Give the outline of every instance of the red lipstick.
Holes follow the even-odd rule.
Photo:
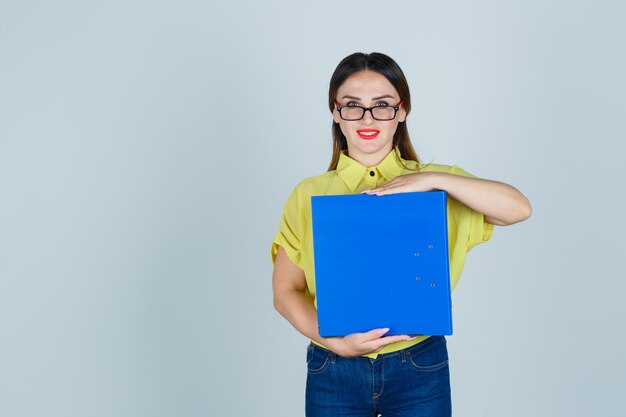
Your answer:
[[[380,132],[379,130],[373,129],[360,129],[356,131],[358,135],[361,139],[367,140],[371,140],[377,137]]]

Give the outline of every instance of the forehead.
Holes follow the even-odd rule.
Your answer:
[[[364,70],[356,73],[347,78],[339,88],[337,92],[337,98],[340,99],[346,95],[358,97],[364,100],[385,95],[390,95],[394,97],[398,97],[398,93],[391,83],[382,75],[376,72]]]

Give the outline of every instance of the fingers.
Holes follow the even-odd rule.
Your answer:
[[[389,328],[381,328],[379,329],[375,329],[365,333],[363,333],[364,338],[363,345],[369,345],[368,347],[377,351],[390,344],[413,339],[413,337],[406,335],[401,335],[387,336],[383,337],[389,330]]]
[[[370,195],[384,195],[404,192],[417,191],[421,187],[413,185],[414,190],[412,189],[411,184],[404,180],[393,180],[383,186],[372,189],[366,190],[365,189],[362,193]]]
[[[398,193],[406,192],[410,192],[411,190],[406,185],[402,184],[397,184],[399,185],[391,186],[385,186],[380,188],[376,190],[375,195],[379,196]]]
[[[367,349],[367,353],[373,353],[378,352],[388,345],[399,342],[410,340],[413,339],[407,335],[398,335],[396,336],[388,336],[364,343],[363,347]]]
[[[362,333],[364,341],[368,341],[375,340],[380,338],[390,330],[389,328],[379,328],[363,333]]]
[[[388,187],[387,186],[375,189],[363,191],[362,193],[364,194],[381,196],[384,195],[399,193],[405,192],[409,192],[413,191],[405,186],[398,185],[400,186]]]
[[[392,180],[386,184],[380,187],[375,188],[362,191],[362,194],[366,194],[370,195],[374,194],[378,195],[378,193],[401,184],[400,180],[397,178]]]
[[[399,186],[397,185],[393,185],[387,184],[387,185],[373,189],[368,190],[364,190],[362,193],[370,195],[374,194],[378,195],[380,193],[393,188],[397,188]]]
[[[382,338],[377,341],[377,343],[380,343],[381,348],[382,347],[395,343],[412,339],[412,337],[408,335],[396,335],[394,336],[389,336]]]
[[[342,339],[347,349],[345,352],[346,356],[352,356],[361,355],[378,352],[388,345],[403,341],[412,340],[413,336],[405,335],[383,336],[391,330],[388,328],[380,328],[362,333],[357,333],[346,336]]]
[[[435,188],[434,187],[432,177],[427,175],[429,173],[415,173],[411,174],[407,174],[399,176],[395,178],[383,186],[363,191],[362,193],[370,195],[378,195],[378,196],[397,193],[412,192],[429,191]]]

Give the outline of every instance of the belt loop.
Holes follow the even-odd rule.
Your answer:
[[[337,363],[336,362],[337,355],[333,352],[331,350],[330,355],[331,363],[333,364]]]
[[[405,349],[401,349],[400,352],[401,359],[401,363],[405,363],[406,361],[406,354]]]

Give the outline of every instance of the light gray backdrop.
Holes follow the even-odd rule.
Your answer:
[[[306,340],[272,309],[269,247],[287,195],[299,179],[324,172],[330,157],[330,115],[326,107],[327,82],[339,59],[355,51],[388,53],[403,67],[412,89],[414,107],[408,122],[415,146],[423,161],[459,165],[473,174],[514,184],[531,199],[535,212],[527,223],[496,229],[492,241],[473,249],[454,297],[455,335],[449,338],[455,416],[621,416],[626,379],[623,251],[626,112],[624,5],[617,1],[499,1],[441,2],[423,1],[293,2],[131,1],[89,2],[63,1],[0,2],[0,416],[303,416]]]

